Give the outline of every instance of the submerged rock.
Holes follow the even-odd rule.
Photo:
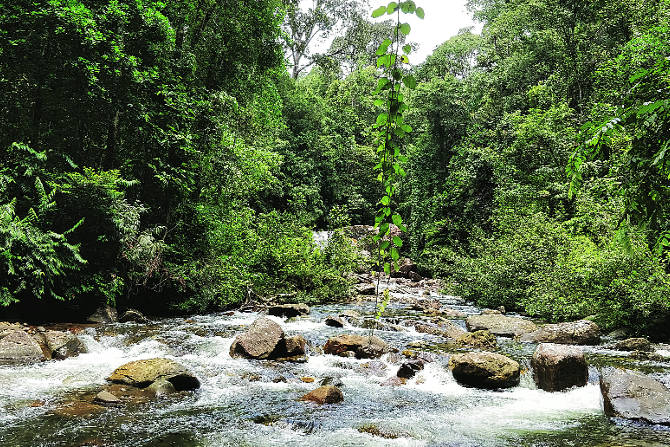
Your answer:
[[[476,352],[471,353],[459,354],[452,355],[449,361],[449,367],[456,381],[464,385],[487,389],[508,388],[518,385],[520,380],[520,367],[517,362],[509,358],[499,354],[487,352]]]
[[[651,343],[647,339],[643,338],[629,338],[624,340],[617,342],[615,346],[615,349],[623,351],[641,351],[648,352],[652,351]]]
[[[112,405],[121,403],[120,399],[108,391],[103,390],[96,395],[94,399],[94,403],[99,403],[105,405]]]
[[[348,353],[352,353],[356,358],[377,358],[388,352],[389,348],[387,344],[381,339],[375,336],[347,335],[340,335],[335,337],[331,337],[324,346],[324,353],[329,354],[343,356],[348,356]]]
[[[311,401],[320,404],[332,404],[342,402],[344,398],[343,393],[336,387],[332,385],[326,385],[320,387],[301,397],[299,400],[304,401]]]
[[[85,353],[88,352],[86,347],[82,341],[77,338],[74,334],[68,332],[52,331],[47,331],[42,334],[44,338],[45,345],[52,359],[64,359],[77,356],[81,353]]]
[[[661,383],[648,376],[624,370],[608,367],[601,371],[600,386],[603,398],[605,414],[609,417],[614,417],[632,420],[642,421],[653,424],[670,425],[670,391]]]
[[[537,330],[537,326],[531,321],[518,317],[512,317],[499,314],[485,314],[483,315],[475,315],[471,316],[466,319],[466,325],[469,331],[473,332],[481,330],[488,330],[493,334],[499,336],[510,337],[519,336],[525,334],[531,333]]]
[[[272,306],[268,308],[268,313],[269,315],[287,318],[291,318],[299,316],[306,315],[310,313],[310,309],[308,305],[300,303],[301,304],[290,304],[278,305]]]
[[[542,343],[571,344],[576,345],[594,345],[600,343],[600,330],[597,324],[588,320],[580,320],[578,321],[544,325],[536,331],[521,336],[521,341],[527,342]]]
[[[280,325],[273,321],[267,318],[261,317],[253,322],[246,331],[236,337],[230,348],[230,357],[242,357],[256,359],[268,359],[277,351],[281,350],[285,345],[285,339],[284,332]]]
[[[560,345],[549,343],[541,343],[534,352],[531,362],[533,370],[533,376],[538,388],[548,391],[559,391],[576,386],[580,387],[586,385],[588,378],[588,367],[583,352],[580,348],[573,346]]]
[[[200,382],[195,376],[182,365],[172,360],[163,358],[154,358],[152,359],[140,360],[127,363],[116,369],[106,380],[114,383],[125,384],[140,388],[145,388],[158,381],[163,380],[169,381],[177,391],[186,391],[196,389],[200,387]]]
[[[0,365],[8,365],[29,364],[45,360],[46,358],[40,346],[35,339],[22,330],[14,330],[3,337],[0,341]]]

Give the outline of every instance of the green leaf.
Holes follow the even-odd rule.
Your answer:
[[[403,78],[403,84],[408,88],[412,90],[416,88],[417,83],[415,77],[412,75],[408,75]]]
[[[419,17],[420,19],[424,19],[425,15],[425,12],[423,8],[419,7],[418,7],[415,12],[418,18]]]
[[[377,99],[374,101],[374,105],[377,106],[383,106],[385,103],[386,102],[382,99]]]
[[[388,116],[386,113],[382,113],[378,115],[376,123],[380,126],[385,125],[388,121]]]
[[[411,29],[410,25],[408,23],[404,23],[400,25],[399,26],[399,30],[402,34],[407,35],[410,33]]]
[[[393,224],[394,224],[399,227],[402,225],[402,218],[400,215],[396,214],[395,213],[392,217]]]
[[[402,47],[404,53],[408,54],[411,53],[412,48],[410,44],[407,44]]]
[[[398,3],[396,2],[390,2],[387,7],[387,10],[389,15],[393,14],[396,10],[398,6]]]
[[[386,6],[380,6],[379,8],[375,9],[372,13],[372,18],[376,18],[380,17],[386,13],[387,11],[387,10]]]
[[[382,205],[387,206],[390,204],[390,200],[389,196],[386,195],[382,197],[381,202]]]
[[[403,244],[403,243],[400,237],[396,236],[394,236],[393,239],[393,243],[396,247],[401,248]]]
[[[387,275],[390,275],[390,267],[391,269],[390,263],[386,262],[385,264],[384,262],[384,270]]]
[[[390,251],[393,261],[397,261],[399,258],[399,252],[397,248],[396,247],[392,247]]]
[[[403,131],[407,133],[411,133],[412,131],[412,127],[406,124],[402,124],[401,127]]]

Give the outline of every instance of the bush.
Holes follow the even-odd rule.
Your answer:
[[[656,321],[670,316],[670,278],[661,262],[649,249],[643,231],[631,230],[625,242],[615,237],[600,246],[585,236],[571,233],[564,224],[548,218],[542,213],[507,221],[502,220],[497,233],[490,237],[480,237],[473,243],[474,257],[462,256],[446,250],[441,255],[433,253],[433,265],[441,260],[443,274],[448,276],[451,290],[482,306],[495,307],[500,305],[553,321],[561,321],[592,317],[605,329],[624,327],[638,333],[649,332]]]

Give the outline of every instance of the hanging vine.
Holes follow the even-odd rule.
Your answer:
[[[403,14],[416,14],[420,19],[424,19],[424,9],[416,6],[414,1],[409,0],[401,2],[391,2],[386,6],[381,6],[373,11],[372,17],[377,18],[387,14],[396,16],[396,24],[392,36],[384,40],[376,51],[378,67],[382,73],[374,93],[378,97],[374,104],[383,110],[377,117],[374,127],[376,129],[377,163],[374,169],[379,172],[377,178],[382,186],[382,197],[378,203],[379,207],[375,217],[375,227],[379,229],[374,241],[378,244],[379,264],[389,279],[392,266],[396,269],[403,243],[399,235],[391,235],[391,224],[397,226],[402,233],[406,231],[402,218],[396,209],[395,194],[398,180],[406,174],[401,164],[408,159],[402,152],[402,141],[413,129],[403,121],[404,114],[408,109],[401,91],[403,86],[411,90],[416,89],[416,79],[407,70],[410,63],[408,56],[412,49],[410,44],[402,43],[411,30],[410,24],[402,21]],[[377,280],[377,310],[376,319],[379,320],[390,300],[388,287],[384,290],[383,299],[379,302],[380,271]]]

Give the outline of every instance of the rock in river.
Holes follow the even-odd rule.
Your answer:
[[[327,316],[324,321],[324,323],[328,326],[332,327],[341,328],[344,326],[344,321],[342,318],[334,316]]]
[[[377,358],[388,352],[389,348],[386,342],[375,336],[347,335],[340,335],[335,337],[331,337],[324,346],[324,353],[343,356],[347,356],[347,353],[352,352],[356,358]]]
[[[298,316],[306,315],[310,313],[310,308],[305,304],[286,304],[282,305],[278,305],[272,306],[267,310],[269,315],[287,318],[290,318]]]
[[[45,356],[40,346],[35,339],[22,330],[15,330],[4,336],[0,341],[0,365],[10,365],[34,363],[45,360]]]
[[[80,355],[78,354],[88,352],[86,346],[73,334],[69,332],[53,331],[46,331],[43,335],[45,344],[49,353],[53,359],[63,359]]]
[[[106,380],[115,383],[125,384],[140,388],[145,388],[158,381],[163,380],[169,381],[174,387],[176,391],[184,391],[193,390],[199,388],[200,384],[199,380],[189,371],[182,365],[172,360],[163,358],[154,358],[152,359],[140,360],[127,363],[116,369]]]
[[[253,322],[249,327],[246,332],[237,336],[231,346],[230,351],[231,357],[241,357],[257,359],[269,359],[275,352],[280,350],[285,343],[284,331],[279,324],[267,318],[261,317]]]
[[[617,350],[628,351],[639,351],[648,352],[652,351],[651,343],[647,339],[643,338],[627,338],[629,339],[622,340],[616,343],[615,347]]]
[[[661,383],[648,376],[632,372],[609,367],[604,369],[601,373],[600,386],[603,397],[605,414],[611,417],[642,421],[653,424],[670,425],[670,391]]]
[[[559,391],[576,386],[582,386],[586,385],[588,378],[588,367],[583,353],[581,349],[577,347],[547,343],[542,343],[537,348],[532,357],[531,364],[533,371],[533,376],[538,388],[548,391]]]
[[[499,354],[487,352],[473,352],[469,353],[452,355],[449,361],[449,366],[456,381],[464,385],[487,389],[508,388],[518,385],[520,380],[520,367],[517,362],[509,358]]]
[[[536,331],[538,327],[531,321],[518,317],[512,317],[499,314],[484,314],[482,315],[475,315],[471,316],[466,319],[466,325],[469,331],[488,330],[493,334],[499,336],[511,337],[518,336]]]
[[[578,321],[544,325],[536,331],[529,334],[522,335],[520,340],[525,342],[546,343],[566,344],[581,345],[594,345],[600,343],[600,330],[597,324],[588,320],[580,320]]]
[[[305,395],[300,398],[301,401],[311,401],[315,402],[319,404],[330,404],[342,402],[344,397],[342,392],[337,387],[330,385],[326,385],[318,388]]]

